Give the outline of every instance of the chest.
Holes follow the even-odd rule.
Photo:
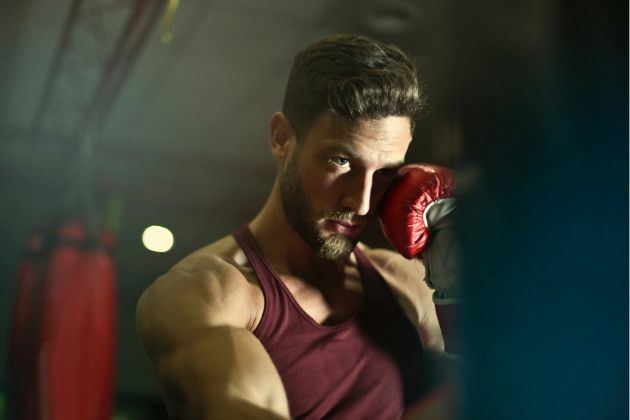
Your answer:
[[[319,325],[333,325],[342,323],[355,316],[363,305],[365,290],[358,273],[351,272],[342,277],[329,279],[325,279],[316,285],[312,282],[300,277],[281,275],[280,280],[283,286],[301,310]]]
[[[330,325],[325,322],[342,313],[331,303],[329,298],[307,288],[303,290],[292,285],[297,295],[302,297],[301,302],[304,307],[299,307],[297,299],[288,294],[289,287],[284,286],[279,294],[269,298],[267,314],[255,333],[272,358],[284,383],[292,415],[297,418],[399,418],[406,404],[419,389],[417,381],[423,377],[421,364],[422,346],[414,330],[391,295],[388,299],[379,294],[377,300],[369,290],[352,291],[361,304],[353,306],[342,305],[347,311],[345,320],[339,319]],[[328,318],[317,319],[318,313]]]

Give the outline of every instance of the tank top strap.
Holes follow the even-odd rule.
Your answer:
[[[287,305],[285,296],[281,287],[276,279],[275,271],[261,249],[256,239],[253,235],[247,224],[235,229],[232,234],[245,254],[258,280],[262,290],[264,298],[264,309],[259,323],[253,333],[258,337],[269,335],[273,333],[271,326],[276,325]]]
[[[245,224],[235,230],[232,234],[241,248],[244,252],[255,273],[268,273],[271,275],[272,271],[268,265],[268,263],[258,243],[252,233],[247,224]],[[267,283],[267,280],[269,276],[263,275],[260,283]],[[263,288],[267,285],[263,284]]]

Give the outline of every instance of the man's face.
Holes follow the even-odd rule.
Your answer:
[[[368,224],[374,220],[382,196],[396,171],[402,164],[411,139],[410,119],[403,117],[389,117],[373,120],[366,120],[349,123],[338,120],[331,113],[324,113],[317,119],[300,144],[294,148],[280,175],[280,184],[282,203],[289,223],[305,242],[326,260],[341,261],[348,257]]]

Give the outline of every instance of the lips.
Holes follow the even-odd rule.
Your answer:
[[[331,222],[336,223],[342,225],[346,227],[354,227],[362,225],[362,223],[358,222],[354,222],[347,220],[341,220],[329,219]]]
[[[365,224],[361,222],[355,222],[346,220],[342,220],[326,219],[324,223],[324,229],[346,236],[355,236],[362,232],[364,228]]]

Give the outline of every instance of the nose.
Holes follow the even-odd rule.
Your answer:
[[[343,206],[349,209],[359,216],[364,216],[369,213],[371,206],[373,182],[373,174],[369,173],[365,173],[360,176],[356,176],[356,178],[351,184],[349,192],[344,198]]]

